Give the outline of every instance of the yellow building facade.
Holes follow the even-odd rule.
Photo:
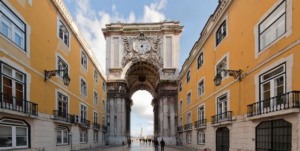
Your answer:
[[[264,1],[220,0],[215,12],[211,15],[191,51],[180,72],[178,86],[178,143],[191,147],[209,150],[225,151],[230,150],[272,150],[277,149],[299,151],[299,114],[300,87],[299,82],[300,70],[300,22],[298,18],[300,13],[300,1],[292,0],[272,0]]]
[[[40,1],[24,0],[2,0],[0,4],[0,54],[1,86],[0,113],[0,150],[13,149],[36,150],[65,150],[86,148],[101,145],[105,143],[106,123],[106,80],[102,71],[91,50],[78,30],[78,28],[65,6],[62,0],[44,0]]]

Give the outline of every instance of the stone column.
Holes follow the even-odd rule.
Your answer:
[[[128,118],[128,108],[126,105],[128,100],[127,97],[127,87],[125,83],[116,82],[114,83],[108,83],[107,86],[107,96],[110,103],[109,122],[108,120],[109,129],[108,138],[109,144],[116,144],[120,145],[124,142],[125,144],[127,141],[126,142],[128,135],[126,125]]]
[[[177,121],[176,123],[177,112],[176,108],[177,104],[177,97],[173,97],[177,95],[177,87],[175,82],[163,82],[158,85],[157,90],[157,111],[158,116],[157,116],[159,123],[157,123],[157,125],[160,131],[156,133],[156,137],[157,137],[159,141],[163,138],[168,145],[175,145],[176,143]]]

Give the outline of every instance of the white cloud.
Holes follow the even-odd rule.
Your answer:
[[[132,99],[133,101],[132,112],[134,112],[141,118],[147,119],[149,122],[153,121],[153,108],[151,104],[151,102],[153,98],[149,92],[145,91],[137,91],[137,92],[133,94]]]
[[[131,23],[134,22],[159,22],[165,20],[166,18],[162,11],[167,5],[167,0],[161,0],[155,3],[153,3],[144,6],[144,11],[142,17],[138,19],[133,11],[129,13],[128,17],[124,17],[121,13],[119,13],[115,4],[112,5],[112,12],[111,14],[107,12],[103,11],[98,11],[94,10],[91,6],[90,0],[66,0],[67,3],[73,2],[76,4],[75,15],[75,20],[79,28],[79,30],[83,35],[90,46],[93,52],[97,59],[100,63],[104,72],[106,65],[106,44],[104,36],[103,36],[101,28],[105,28],[105,25],[110,23],[117,22]]]

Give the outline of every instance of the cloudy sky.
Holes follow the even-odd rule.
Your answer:
[[[184,29],[181,36],[180,45],[180,67],[188,56],[189,52],[198,38],[202,29],[210,15],[212,14],[218,3],[218,0],[139,0],[64,0],[65,3],[77,24],[81,32],[89,44],[102,67],[103,72],[105,67],[105,56],[106,46],[104,37],[100,28],[104,28],[106,24],[117,22],[131,23],[134,22],[158,22],[166,20],[169,21],[180,21],[180,24],[184,26]],[[150,104],[152,99],[151,95],[138,90],[139,94],[133,95],[134,106],[132,108],[132,116],[131,129],[132,135],[139,135],[142,126],[145,134],[153,134],[153,120],[152,109]]]

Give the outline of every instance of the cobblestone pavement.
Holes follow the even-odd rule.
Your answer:
[[[128,145],[122,146],[107,146],[96,148],[81,150],[82,151],[154,151],[154,147],[153,145],[148,143],[149,144],[137,142],[133,142],[131,145],[131,147],[126,146]],[[181,146],[167,146],[166,148],[165,146],[165,151],[198,151],[195,149],[188,148]],[[160,149],[160,145],[159,147],[159,151],[161,151]]]

